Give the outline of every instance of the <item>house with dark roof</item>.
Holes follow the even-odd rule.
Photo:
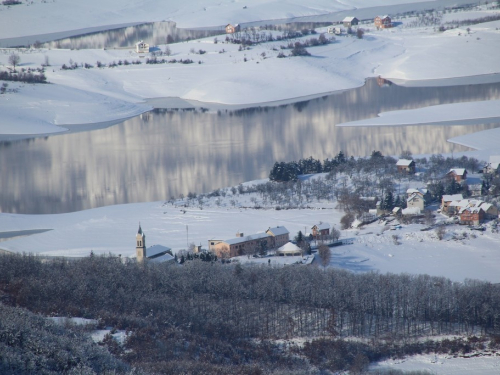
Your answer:
[[[344,26],[348,28],[349,27],[354,26],[359,24],[359,20],[355,17],[345,17],[342,22]]]

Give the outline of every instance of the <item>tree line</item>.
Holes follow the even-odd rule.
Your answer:
[[[46,316],[75,316],[96,319],[102,324],[131,332],[124,348],[110,346],[125,363],[153,372],[175,372],[182,366],[195,368],[203,363],[208,373],[250,373],[255,367],[268,369],[270,373],[301,371],[308,368],[304,362],[279,350],[272,340],[300,337],[328,337],[325,347],[348,336],[370,339],[374,344],[359,352],[369,359],[381,358],[390,351],[404,353],[407,344],[424,335],[457,334],[499,335],[500,325],[500,286],[486,282],[469,280],[459,283],[444,278],[425,275],[402,275],[371,273],[357,274],[342,270],[299,266],[276,268],[269,266],[251,267],[194,260],[183,265],[159,265],[143,266],[114,257],[91,257],[76,261],[59,260],[43,263],[33,256],[9,256],[0,256],[0,288],[3,304],[22,307]],[[339,367],[345,370],[355,362],[353,358]]]

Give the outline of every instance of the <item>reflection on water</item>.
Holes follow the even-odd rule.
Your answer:
[[[80,49],[117,48],[124,47],[133,47],[138,41],[143,40],[152,46],[201,38],[224,33],[224,30],[197,30],[179,29],[174,22],[156,22],[89,34],[75,37],[67,38],[45,43],[44,47],[49,48]]]
[[[375,80],[369,80],[364,87],[292,105],[213,113],[200,110],[168,111],[159,109],[106,129],[0,144],[1,195],[0,208],[2,212],[33,213],[54,213],[80,210],[105,205],[166,199],[190,192],[208,192],[215,188],[233,185],[245,181],[265,177],[276,160],[288,161],[310,156],[321,159],[332,157],[342,150],[350,155],[363,156],[379,149],[384,155],[397,154],[407,149],[414,153],[441,153],[464,150],[460,147],[446,142],[448,138],[499,126],[499,124],[386,127],[336,127],[335,124],[372,117],[380,112],[454,102],[493,99],[500,99],[500,84],[434,88],[403,88],[395,85],[380,87]]]

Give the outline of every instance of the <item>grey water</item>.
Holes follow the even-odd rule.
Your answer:
[[[250,180],[265,178],[275,161],[290,161],[311,156],[322,160],[333,157],[341,150],[349,155],[364,156],[377,149],[385,155],[397,155],[404,149],[416,154],[449,153],[467,149],[446,141],[450,138],[500,126],[499,122],[487,121],[471,125],[453,123],[394,127],[336,127],[337,124],[374,117],[381,112],[409,109],[449,103],[500,99],[500,83],[436,87],[404,87],[369,78],[364,86],[314,99],[271,107],[262,106],[248,109],[209,111],[203,108],[187,109],[157,109],[115,125],[96,130],[14,141],[0,141],[0,212],[39,214],[70,212],[108,205],[163,200],[192,192],[200,193]]]

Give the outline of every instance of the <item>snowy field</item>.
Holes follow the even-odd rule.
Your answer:
[[[176,22],[181,28],[191,28],[217,26],[224,26],[229,23],[237,23],[318,15],[346,10],[389,5],[419,3],[427,0],[372,0],[368,2],[361,0],[311,0],[306,2],[299,0],[254,0],[250,1],[234,0],[171,0],[167,2],[160,0],[139,1],[135,0],[89,0],[82,2],[67,0],[50,1],[34,0],[25,5],[6,7],[0,5],[0,38],[9,38],[21,36],[42,34],[119,24],[171,20]]]
[[[496,375],[500,373],[500,359],[498,355],[488,356],[466,357],[456,357],[441,355],[418,355],[396,360],[387,360],[380,362],[373,366],[370,366],[371,369],[388,369],[406,371],[427,371],[431,374],[446,375],[469,375],[473,374],[490,375]]]
[[[147,64],[96,68],[97,60],[105,65],[122,60],[145,60],[148,55],[141,58],[131,49],[108,50],[96,49],[72,50],[50,49],[0,49],[0,70],[9,68],[8,57],[16,51],[22,60],[18,68],[37,68],[48,59],[50,66],[45,70],[50,85],[36,85],[9,83],[9,91],[0,97],[0,134],[44,134],[64,130],[64,125],[105,122],[129,117],[151,109],[143,100],[153,98],[174,97],[202,102],[249,106],[253,104],[294,99],[362,86],[366,78],[380,75],[386,78],[408,83],[457,77],[462,77],[465,81],[472,76],[500,73],[498,61],[500,54],[500,20],[437,33],[435,27],[404,27],[415,19],[403,18],[397,27],[379,32],[371,24],[362,26],[366,32],[363,39],[344,35],[327,45],[307,48],[312,56],[276,58],[288,41],[267,42],[239,51],[239,45],[224,43],[225,35],[220,35],[218,43],[214,43],[214,37],[168,45],[173,54],[165,59],[192,59],[194,64]],[[257,11],[251,18],[262,19],[280,17],[269,10],[281,10],[283,16],[296,16],[361,6],[362,2],[350,1],[346,3],[318,0],[303,7],[297,1],[287,2],[286,6],[277,1],[261,1],[251,6],[268,11],[265,18]],[[38,3],[28,6],[0,7],[0,28],[3,35],[22,35],[19,26],[6,27],[18,17],[27,17],[44,9],[57,5],[50,19],[60,12],[69,13],[67,1],[53,3]],[[431,122],[441,118],[458,119],[498,115],[498,101],[468,104],[467,111],[457,112],[454,106],[441,106],[432,109]],[[83,8],[77,19],[99,20],[107,14],[109,20],[125,21],[125,13],[150,20],[132,1],[115,13],[106,8],[111,2],[105,2],[103,12],[94,13],[93,1],[71,5]],[[194,25],[199,23],[197,5],[194,1],[179,3],[177,11],[171,10],[174,20],[190,19]],[[393,121],[420,123],[429,121],[429,113],[424,111],[399,114]],[[488,10],[483,6],[481,10],[448,14],[443,19],[484,17],[485,14],[499,14],[500,10]],[[222,8],[243,7],[241,2],[218,2],[214,13],[219,14]],[[68,28],[71,17],[58,17],[57,22],[47,23],[58,29]],[[94,65],[92,69],[61,70],[61,66],[73,63]],[[145,8],[150,16],[159,13],[160,1],[150,1]],[[44,31],[45,20],[38,20],[29,32]],[[391,4],[399,1],[381,0],[369,5]],[[301,40],[317,37],[325,28],[317,30],[319,34],[304,36]],[[207,10],[202,12],[211,12],[212,5],[203,3]],[[164,52],[166,45],[159,45],[157,49]],[[393,117],[383,114],[382,119],[389,120]],[[186,11],[188,3],[192,12]]]
[[[96,254],[120,254],[124,257],[135,257],[135,237],[139,223],[146,234],[147,247],[158,244],[170,247],[175,251],[188,248],[191,243],[208,248],[208,239],[233,239],[238,231],[247,234],[263,232],[270,227],[285,226],[290,232],[291,239],[300,231],[309,233],[311,227],[321,221],[329,223],[338,229],[343,212],[335,209],[335,203],[315,202],[308,204],[309,209],[276,210],[272,207],[261,209],[250,208],[256,203],[262,204],[257,193],[234,195],[227,188],[225,197],[205,199],[201,210],[197,199],[192,199],[189,207],[185,207],[187,199],[168,202],[156,202],[110,206],[78,212],[54,215],[26,215],[0,214],[0,227],[4,231],[13,231],[51,229],[46,232],[8,239],[0,243],[0,248],[16,253],[31,252],[41,255],[82,257],[90,255],[91,250]],[[333,248],[330,266],[358,272],[378,271],[382,272],[427,274],[446,277],[458,281],[468,278],[500,282],[498,270],[500,263],[500,234],[492,232],[490,228],[483,232],[472,231],[463,226],[449,225],[443,241],[438,240],[434,230],[420,231],[425,226],[418,224],[403,225],[400,229],[392,230],[392,223],[376,222],[361,229],[341,230],[341,238],[354,238],[354,244]],[[258,259],[240,257],[242,262],[254,262],[267,264],[270,258],[272,264],[296,263],[301,257],[277,257]],[[438,215],[437,220],[444,221],[447,217]],[[397,245],[394,236],[398,237]]]

